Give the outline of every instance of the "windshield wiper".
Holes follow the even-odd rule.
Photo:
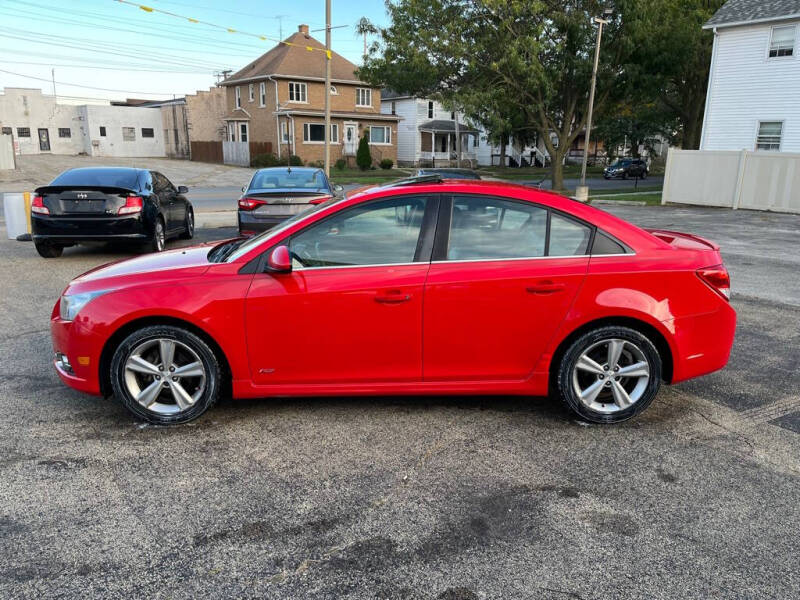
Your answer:
[[[236,240],[231,240],[218,245],[213,248],[209,251],[208,258],[210,261],[218,263],[224,262],[226,258],[242,244],[246,240],[242,239],[238,239]]]

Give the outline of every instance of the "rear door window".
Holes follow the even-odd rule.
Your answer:
[[[591,228],[584,224],[554,212],[551,216],[549,247],[549,256],[572,256],[588,254],[588,247],[591,236]]]

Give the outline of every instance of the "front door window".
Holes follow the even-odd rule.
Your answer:
[[[38,130],[39,139],[40,151],[50,151],[50,147],[49,132],[47,128],[43,128]]]
[[[290,243],[290,250],[294,259],[303,267],[357,266],[362,265],[411,263],[415,260],[427,198],[415,196],[395,198],[371,203],[344,211],[311,226],[293,237]]]

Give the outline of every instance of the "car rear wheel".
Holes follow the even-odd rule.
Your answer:
[[[184,231],[181,235],[181,239],[192,239],[194,235],[194,221],[193,210],[189,208],[186,213]]]
[[[54,244],[47,242],[36,242],[35,247],[39,255],[44,258],[56,258],[61,256],[63,252],[64,246]]]
[[[162,252],[165,248],[166,240],[166,236],[164,222],[162,218],[158,217],[155,223],[152,237],[148,244],[148,248],[153,252]]]
[[[114,394],[130,412],[139,418],[151,423],[164,425],[185,423],[198,417],[215,404],[219,397],[221,373],[219,361],[214,352],[205,341],[190,331],[179,327],[163,325],[145,327],[130,334],[117,348],[112,358],[110,378]]]
[[[633,329],[619,326],[608,326],[598,328],[583,334],[568,348],[561,361],[557,381],[557,386],[560,397],[571,410],[586,421],[608,424],[621,422],[631,418],[645,410],[654,399],[660,387],[662,368],[661,358],[653,343],[643,334]]]

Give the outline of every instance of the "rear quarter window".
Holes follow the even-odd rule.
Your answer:
[[[606,234],[598,230],[594,239],[591,255],[603,255],[626,254],[626,250],[624,246]]]

